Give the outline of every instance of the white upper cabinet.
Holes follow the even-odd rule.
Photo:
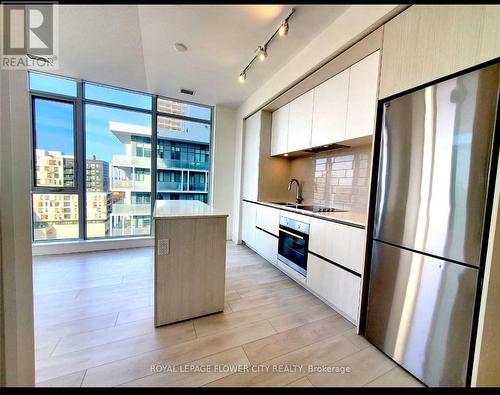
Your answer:
[[[271,155],[277,155],[282,154],[287,152],[288,137],[289,117],[289,104],[287,104],[272,113],[271,151]]]
[[[349,76],[350,70],[346,69],[318,86],[314,90],[314,103],[312,123],[312,129],[311,146],[316,147],[322,145],[330,144],[337,141],[341,141],[345,139],[346,131],[347,108],[349,85]]]
[[[291,152],[309,148],[311,141],[312,120],[314,92],[311,90],[306,93],[298,97],[291,102],[290,101],[289,116],[288,139],[287,151]]]
[[[350,139],[373,134],[374,132],[376,120],[377,98],[379,75],[380,49],[372,54],[353,65],[350,69],[346,130],[346,139]]]
[[[261,113],[259,112],[245,120],[244,131],[243,173],[242,199],[257,200],[258,194],[259,168],[260,133],[261,121]]]
[[[271,155],[277,155],[344,141],[373,134],[375,129],[378,93],[380,54],[380,49],[365,58],[282,107],[272,113]]]

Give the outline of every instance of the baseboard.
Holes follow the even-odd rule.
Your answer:
[[[134,237],[132,238],[109,239],[95,240],[74,241],[60,242],[54,242],[34,243],[32,246],[32,255],[36,256],[73,253],[98,251],[144,247],[154,247],[154,237]]]

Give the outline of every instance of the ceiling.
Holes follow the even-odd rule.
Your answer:
[[[253,56],[255,49],[266,41],[290,11],[291,6],[273,5],[221,5],[120,5],[106,6],[84,5],[59,5],[59,74],[211,105],[220,104],[236,107],[283,66],[336,18],[346,10],[349,6],[295,6],[296,12],[289,20],[290,30],[286,37],[278,37],[268,46],[268,57],[265,62],[255,62],[247,72],[247,81],[243,84],[238,83],[238,75]],[[188,48],[187,53],[176,52],[173,44],[177,42],[184,43]],[[179,93],[181,88],[195,90],[194,97]]]

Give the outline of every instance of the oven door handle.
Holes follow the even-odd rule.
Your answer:
[[[282,232],[283,232],[298,238],[302,240],[304,240],[304,237],[301,236],[296,234],[280,228],[279,231]]]

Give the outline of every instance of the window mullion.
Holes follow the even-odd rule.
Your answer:
[[[83,91],[82,82],[78,80],[77,87],[76,114],[75,124],[77,147],[76,146],[77,176],[77,187],[79,199],[79,235],[82,240],[87,238],[86,231],[86,196],[85,192],[86,174],[85,149],[84,113],[83,102]]]
[[[157,116],[158,118],[157,109],[157,102],[158,96],[154,95],[152,98],[153,102],[152,105],[151,134],[151,177],[150,175],[151,183],[151,219],[152,217],[157,195]],[[153,226],[150,226],[150,234],[154,236],[154,231]]]

